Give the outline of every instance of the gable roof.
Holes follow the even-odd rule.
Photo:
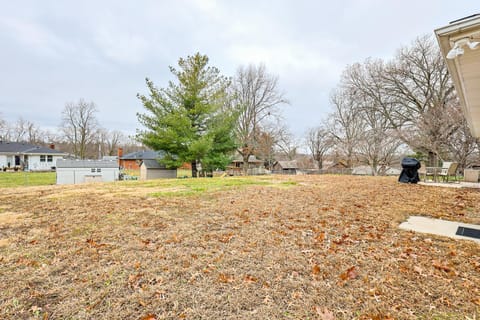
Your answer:
[[[265,161],[258,159],[257,159],[255,155],[250,155],[248,159],[248,163],[262,163]],[[232,160],[233,163],[243,163],[243,158],[240,156],[239,156]]]
[[[164,153],[163,151],[143,150],[144,151],[140,151],[129,153],[121,157],[120,156],[120,160],[153,160],[157,159],[162,158],[164,157]]]
[[[118,168],[118,164],[117,161],[99,160],[77,160],[63,159],[59,159],[56,163],[56,167],[59,168]]]
[[[41,146],[34,145],[26,143],[18,142],[10,142],[0,141],[0,154],[43,154],[62,155],[66,155],[66,153],[53,149]]]
[[[148,159],[142,161],[142,165],[149,169],[166,169],[166,166],[160,163],[156,160]]]
[[[298,169],[297,161],[295,160],[291,160],[293,161],[277,161],[277,164],[283,169]]]

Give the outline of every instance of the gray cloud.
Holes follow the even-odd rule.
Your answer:
[[[284,112],[284,117],[295,134],[300,137],[307,128],[315,125],[330,112],[328,98],[346,65],[372,57],[390,59],[401,45],[407,45],[416,37],[428,33],[452,20],[476,13],[476,5],[470,1],[413,1],[347,0],[331,2],[318,2],[305,0],[253,1],[182,0],[178,1],[91,1],[71,2],[30,0],[3,3],[0,13],[0,114],[9,122],[22,117],[45,127],[58,127],[64,103],[82,98],[96,103],[100,110],[98,117],[103,126],[133,134],[138,125],[135,113],[143,109],[136,97],[137,92],[145,92],[144,78],[148,76],[159,86],[165,86],[170,78],[168,66],[175,65],[178,58],[198,51],[209,56],[212,64],[220,68],[225,75],[233,75],[240,64],[265,63],[269,71],[279,76],[280,85],[291,102]]]

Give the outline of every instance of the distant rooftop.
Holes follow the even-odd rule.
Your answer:
[[[62,155],[66,154],[66,153],[53,149],[46,147],[19,142],[12,142],[0,141],[0,153],[31,154],[55,154]]]
[[[153,160],[165,157],[164,156],[164,152],[160,151],[145,150],[129,153],[119,158],[122,160],[148,160],[146,159]]]
[[[118,168],[118,164],[117,161],[99,160],[71,160],[59,159],[56,163],[57,168]]]

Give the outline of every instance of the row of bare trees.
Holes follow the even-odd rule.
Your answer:
[[[98,109],[95,103],[80,99],[77,103],[71,102],[66,104],[61,115],[61,122],[58,130],[54,133],[48,130],[44,130],[31,121],[20,118],[14,123],[8,123],[4,120],[0,118],[0,141],[23,142],[38,145],[49,145],[53,144],[58,148],[78,158],[84,159],[89,158],[100,158],[104,156],[112,156],[117,154],[118,147],[122,147],[126,150],[133,150],[139,148],[139,145],[132,139],[126,136],[120,130],[108,130],[100,126],[96,116]]]
[[[280,107],[288,103],[284,93],[279,90],[277,77],[267,72],[265,65],[250,65],[246,67],[240,67],[232,80],[230,88],[230,104],[228,112],[234,112],[237,117],[235,135],[239,153],[247,164],[249,156],[254,156],[272,164],[276,154],[280,153],[285,158],[291,159],[296,156],[297,145],[292,134],[282,120]],[[118,130],[110,131],[101,127],[96,116],[98,109],[95,103],[80,99],[79,101],[66,103],[61,115],[61,120],[58,130],[54,133],[40,128],[32,122],[20,118],[16,123],[10,124],[0,118],[0,141],[26,142],[34,144],[54,144],[63,150],[81,159],[115,155],[119,146],[127,149],[138,149],[138,143]]]
[[[3,141],[24,142],[28,142],[34,144],[45,144],[51,142],[52,135],[49,131],[43,130],[34,123],[23,118],[19,118],[15,123],[8,124],[4,119],[0,119],[0,140]]]
[[[321,165],[326,154],[331,151],[341,154],[351,167],[355,162],[370,165],[374,174],[380,174],[381,170],[392,163],[397,155],[408,148],[433,166],[440,160],[456,160],[464,168],[478,159],[478,143],[471,135],[460,108],[454,87],[447,70],[445,62],[433,38],[427,35],[416,39],[411,45],[400,49],[391,61],[367,59],[364,63],[356,63],[346,68],[337,87],[331,95],[331,102],[334,111],[322,125],[308,132],[306,142],[315,160]]]
[[[127,143],[127,138],[120,130],[114,130],[110,131],[101,127],[96,117],[98,109],[95,103],[81,99],[76,103],[67,103],[62,112],[62,119],[60,127],[61,136],[63,140],[68,146],[73,154],[82,159],[99,157],[116,155],[119,147]]]
[[[282,122],[280,108],[281,106],[289,103],[284,94],[278,87],[278,78],[268,73],[264,64],[256,66],[254,65],[239,68],[233,80],[232,91],[232,105],[238,114],[238,118],[235,133],[237,140],[238,147],[237,151],[242,157],[244,163],[248,163],[249,156],[255,156],[266,161],[268,163],[272,164],[276,153],[282,153],[288,157],[294,156],[295,150],[292,146],[291,140],[293,136],[287,128]],[[247,165],[243,167],[247,171]]]

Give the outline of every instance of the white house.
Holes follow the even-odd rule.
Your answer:
[[[56,178],[57,184],[75,184],[93,182],[112,182],[119,179],[119,169],[117,161],[91,160],[57,160]]]
[[[37,171],[46,171],[55,169],[57,160],[67,156],[67,154],[54,149],[53,145],[49,148],[41,146],[38,146],[26,143],[10,142],[0,141],[0,169],[5,170],[9,169]]]

